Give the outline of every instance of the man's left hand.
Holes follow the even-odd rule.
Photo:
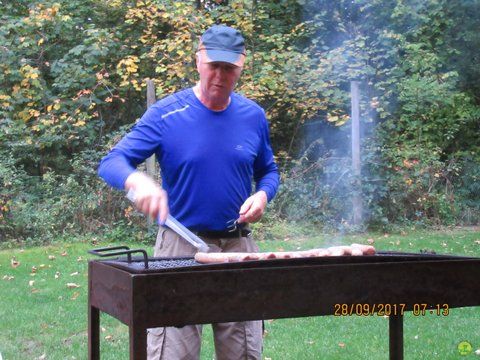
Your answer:
[[[261,190],[249,197],[244,203],[241,207],[239,212],[240,216],[237,221],[239,223],[252,223],[258,221],[263,215],[266,206],[268,201],[267,196],[265,191]]]

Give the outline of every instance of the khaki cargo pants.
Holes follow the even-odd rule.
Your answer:
[[[254,360],[261,359],[262,347],[262,321],[247,321],[245,322],[237,322],[212,324],[216,354],[216,360]],[[191,325],[180,328],[170,327],[148,329],[147,344],[148,360],[198,360],[200,356],[202,325]],[[154,255],[162,257],[179,256],[189,256],[194,254],[196,249],[169,229],[164,227],[160,227],[156,241]],[[250,236],[226,239],[204,239],[215,252],[257,252],[258,247]]]

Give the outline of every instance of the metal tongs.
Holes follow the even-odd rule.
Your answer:
[[[208,252],[209,248],[207,244],[199,237],[193,233],[172,216],[169,213],[164,224],[165,225],[196,248],[199,252]],[[134,189],[130,189],[126,196],[130,201],[135,202],[136,196]],[[159,219],[157,219],[157,222],[160,223]]]

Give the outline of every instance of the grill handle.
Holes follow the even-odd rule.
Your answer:
[[[115,247],[109,247],[93,249],[88,251],[88,253],[101,257],[107,257],[123,255],[127,255],[127,259],[128,263],[132,263],[132,254],[137,253],[141,253],[143,256],[143,260],[145,269],[148,269],[148,255],[144,249],[131,249],[127,246],[117,246]],[[122,251],[114,251],[116,250],[120,250],[123,249]]]

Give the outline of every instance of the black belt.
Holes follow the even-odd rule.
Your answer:
[[[206,238],[211,238],[215,239],[224,238],[229,238],[248,237],[251,233],[251,229],[247,228],[240,228],[233,231],[223,230],[225,231],[215,231],[211,230],[199,231],[191,231],[194,233],[198,236]]]

